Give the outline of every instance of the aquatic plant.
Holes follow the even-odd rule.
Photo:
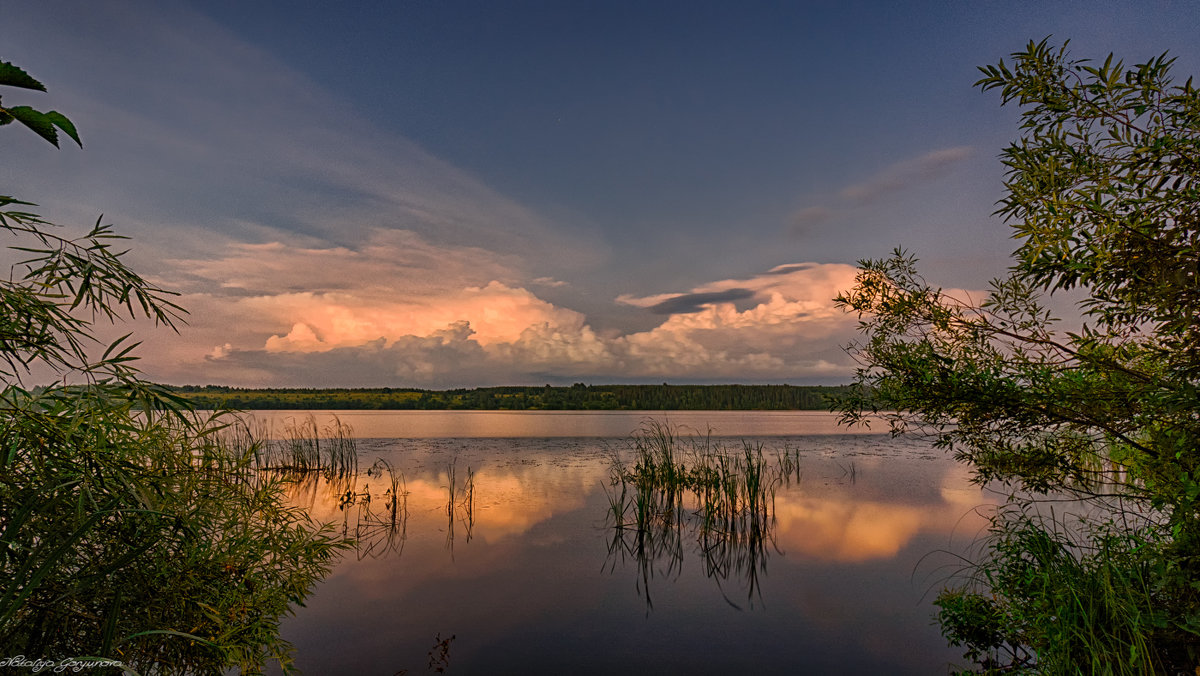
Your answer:
[[[402,553],[407,538],[408,516],[407,498],[409,494],[405,487],[403,474],[397,473],[387,461],[380,458],[365,472],[368,478],[385,479],[386,488],[380,496],[380,509],[376,512],[369,483],[359,491],[348,490],[339,506],[344,514],[343,535],[353,541],[358,558],[376,558],[393,555],[398,556]],[[354,515],[353,527],[349,524],[351,511]]]
[[[759,576],[774,545],[774,495],[778,488],[800,478],[798,451],[785,450],[769,463],[762,446],[743,443],[740,450],[730,450],[714,442],[710,434],[681,436],[684,431],[650,419],[631,438],[634,460],[631,467],[615,453],[611,461],[609,486],[605,487],[608,503],[606,518],[614,533],[609,545],[609,568],[613,568],[618,560],[634,559],[639,569],[638,589],[651,609],[650,581],[658,574],[671,578],[682,572],[685,539],[692,539],[707,574],[723,591],[726,581],[740,579],[749,600],[760,598]]]
[[[358,470],[358,449],[352,428],[334,414],[331,423],[320,429],[312,413],[299,420],[289,419],[280,433],[276,433],[272,426],[251,416],[242,417],[238,424],[232,425],[227,437],[229,443],[244,448],[252,448],[255,462],[260,469],[299,473],[315,472],[331,477],[343,477],[355,475]]]
[[[455,537],[455,522],[456,516],[466,529],[466,541],[470,542],[473,535],[474,518],[475,472],[469,467],[461,486],[457,479],[457,457],[447,467],[447,501],[445,509],[447,514],[446,547],[452,554]]]

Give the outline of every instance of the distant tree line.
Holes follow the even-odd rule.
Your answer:
[[[426,390],[410,388],[291,388],[247,389],[213,385],[174,387],[174,391],[200,409],[274,409],[479,410],[819,410],[828,408],[830,399],[845,392],[845,386],[728,385],[589,385],[578,383],[571,386],[513,386],[442,390]]]

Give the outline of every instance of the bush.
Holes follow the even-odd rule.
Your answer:
[[[34,205],[9,197],[0,197],[0,230],[16,241],[9,247],[26,257],[13,278],[0,281],[0,414],[0,643],[9,654],[51,660],[84,657],[112,658],[141,671],[156,673],[215,673],[231,666],[255,672],[271,657],[288,666],[290,646],[278,636],[279,621],[325,575],[342,543],[311,522],[304,511],[287,505],[280,480],[253,469],[253,445],[237,448],[222,438],[223,416],[200,417],[175,395],[142,379],[133,365],[135,346],[120,338],[95,359],[94,321],[142,315],[173,328],[182,312],[166,292],[136,275],[111,248],[120,238],[100,222],[84,236],[74,240],[55,234],[55,227],[25,209]],[[18,120],[57,146],[56,127],[79,143],[75,129],[63,115],[0,105],[0,125]],[[0,62],[0,84],[45,91],[41,84],[11,64]],[[31,388],[23,384],[33,371],[54,373],[52,384]]]

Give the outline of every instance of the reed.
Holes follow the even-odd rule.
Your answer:
[[[286,501],[287,478],[258,469],[255,452],[260,449],[248,428],[240,429],[225,416],[169,415],[128,404],[115,406],[116,395],[95,398],[95,408],[81,409],[93,399],[57,391],[43,397],[0,398],[6,408],[5,437],[37,441],[50,424],[60,424],[70,394],[78,420],[61,445],[20,444],[21,453],[8,467],[1,506],[21,505],[2,520],[9,553],[25,551],[36,554],[1,560],[7,573],[0,583],[0,645],[32,655],[120,655],[127,666],[145,671],[167,665],[184,673],[217,673],[233,665],[252,672],[270,658],[288,664],[290,647],[278,634],[279,622],[327,571],[345,543]]]
[[[475,496],[475,472],[468,466],[465,478],[460,485],[457,474],[457,457],[447,465],[446,475],[447,479],[447,501],[445,509],[447,514],[446,547],[452,554],[455,537],[455,524],[456,518],[460,521],[466,530],[466,541],[470,542],[473,535]]]
[[[223,432],[223,443],[250,453],[258,469],[285,472],[294,474],[315,473],[330,477],[347,477],[358,473],[358,449],[352,428],[335,415],[331,424],[320,427],[312,414],[298,420],[290,419],[278,434],[270,424],[250,416],[242,418]]]
[[[633,465],[626,464],[617,453],[612,456],[609,485],[605,489],[609,505],[605,516],[614,533],[609,546],[610,569],[619,560],[634,559],[640,572],[638,586],[650,609],[652,602],[648,587],[655,574],[671,576],[682,570],[685,540],[693,539],[708,576],[722,588],[727,580],[738,579],[752,601],[759,593],[758,577],[774,544],[774,496],[779,487],[800,479],[799,454],[788,449],[769,462],[761,444],[744,443],[735,451],[714,442],[710,433],[688,435],[657,421],[648,421],[631,439]]]
[[[380,457],[366,472],[367,479],[381,479],[387,487],[379,496],[379,501],[373,499],[370,484],[365,484],[361,490],[352,490],[347,493],[339,506],[344,513],[343,534],[354,541],[356,553],[360,560],[401,554],[407,539],[408,512],[407,501],[408,495],[403,474],[396,472],[389,462]],[[351,514],[355,515],[352,528],[350,524]],[[381,508],[377,512],[377,503]]]
[[[297,420],[289,420],[280,433],[265,421],[247,415],[222,433],[224,441],[252,459],[255,473],[279,478],[292,503],[310,508],[320,501],[332,501],[343,514],[341,529],[342,541],[354,548],[359,559],[401,554],[407,538],[408,498],[405,477],[386,460],[379,458],[363,473],[359,472],[357,444],[351,427],[334,415],[331,425],[320,427],[313,415]],[[464,497],[466,505],[473,509],[474,491],[474,472],[468,468],[467,480],[453,489]],[[383,481],[383,491],[372,490],[371,480]]]

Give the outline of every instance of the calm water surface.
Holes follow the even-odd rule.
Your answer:
[[[894,440],[885,434],[846,433],[829,414],[808,412],[404,412],[338,412],[355,431],[363,473],[348,483],[311,482],[296,489],[295,500],[360,540],[359,551],[348,554],[282,629],[296,647],[296,665],[306,674],[364,674],[425,673],[434,644],[453,635],[446,654],[449,674],[609,674],[642,673],[735,674],[942,674],[960,655],[945,646],[933,621],[932,595],[952,569],[952,552],[965,550],[986,522],[976,510],[993,499],[969,483],[966,471],[923,442]],[[613,454],[631,458],[628,438],[649,416],[713,436],[712,442],[738,451],[746,439],[771,459],[789,452],[799,465],[774,495],[773,520],[756,545],[718,544],[691,519],[663,526],[652,542],[613,528],[609,499]],[[389,474],[364,473],[377,458],[389,462],[403,489],[394,518],[388,506]],[[266,416],[277,427],[304,415],[280,411]],[[468,471],[474,485],[473,504],[465,501]],[[360,497],[341,506],[347,490]],[[318,425],[331,421],[329,414],[317,413]]]

